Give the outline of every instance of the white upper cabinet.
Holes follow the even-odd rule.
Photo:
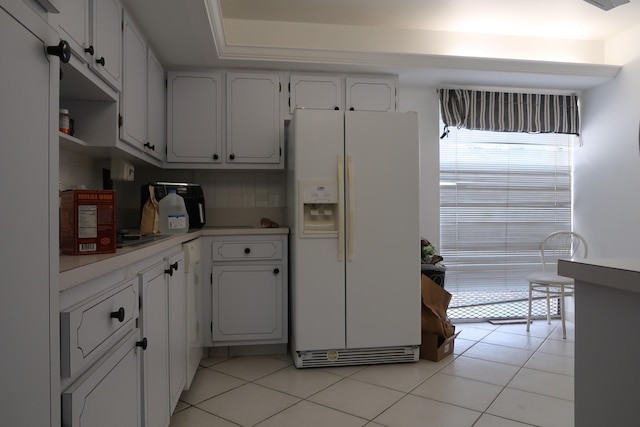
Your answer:
[[[69,44],[73,54],[86,63],[90,60],[93,49],[90,45],[89,24],[89,4],[88,0],[61,0],[58,5],[59,9],[59,13],[50,15],[52,25],[57,31],[62,39],[66,40]]]
[[[94,55],[89,64],[93,70],[116,90],[121,90],[122,73],[121,60],[122,38],[122,8],[118,0],[91,0],[90,12],[91,16],[90,23],[91,44],[94,49]]]
[[[397,77],[346,77],[346,109],[352,111],[374,111],[389,112],[396,111],[397,107]]]
[[[291,74],[289,81],[289,89],[290,93],[289,104],[289,113],[292,114],[296,108],[316,109],[327,110],[344,110],[344,97],[343,80],[341,76],[321,75],[295,75]]]
[[[142,35],[137,29],[125,11],[123,18],[123,89],[120,95],[120,139],[129,143],[143,151],[147,139],[147,123],[146,119],[147,107],[147,45]]]
[[[147,140],[144,146],[145,152],[159,160],[164,160],[166,149],[166,81],[165,72],[162,66],[151,50],[147,49]]]
[[[204,163],[220,164],[223,158],[222,149],[222,112],[221,99],[222,77],[221,73],[169,72],[167,86],[167,162]]]
[[[227,115],[226,142],[226,162],[230,165],[242,164],[255,167],[263,167],[270,165],[275,168],[283,167],[282,144],[284,136],[284,124],[281,107],[281,82],[280,73],[245,73],[231,72],[226,74]]]

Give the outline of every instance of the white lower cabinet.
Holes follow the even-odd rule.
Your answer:
[[[141,399],[140,351],[136,345],[138,337],[138,330],[132,331],[69,388],[62,393],[62,426],[104,426],[137,427],[141,426]]]
[[[61,293],[61,369],[62,423],[63,427],[90,426],[124,426],[165,427],[169,425],[171,415],[186,384],[187,358],[187,322],[186,318],[187,300],[184,253],[180,245],[72,288]]]
[[[211,241],[212,257],[211,292],[211,338],[213,346],[280,344],[288,342],[287,303],[287,234],[280,235],[238,235],[213,237]]]

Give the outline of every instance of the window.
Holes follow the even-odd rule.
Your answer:
[[[502,318],[526,316],[527,285],[526,274],[540,269],[539,244],[546,235],[557,230],[570,230],[572,226],[572,150],[574,135],[546,133],[542,134],[469,130],[450,127],[448,136],[440,140],[440,176],[441,234],[440,252],[447,267],[445,288],[453,294],[449,315],[453,318]],[[492,304],[497,301],[513,301],[511,304]],[[464,308],[456,313],[456,307]]]

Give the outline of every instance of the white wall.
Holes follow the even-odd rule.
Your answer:
[[[399,94],[399,111],[417,111],[419,115],[420,131],[420,150],[421,162],[420,191],[421,223],[420,228],[421,236],[429,240],[439,249],[440,240],[440,222],[439,218],[440,212],[439,201],[439,143],[438,114],[439,102],[436,88],[423,86],[419,87],[405,86],[401,84]]]
[[[640,102],[640,51],[637,47],[637,41],[640,36],[640,25],[608,42],[607,50],[611,56],[624,57],[624,66],[614,81],[582,93],[580,102],[583,146],[575,148],[574,193],[574,209],[575,229],[586,237],[589,244],[589,258],[601,258],[635,256],[640,256],[640,159],[639,136]]]

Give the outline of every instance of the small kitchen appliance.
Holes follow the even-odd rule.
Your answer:
[[[142,208],[149,198],[149,185],[154,186],[155,197],[158,202],[169,193],[170,190],[175,190],[177,194],[183,198],[189,218],[189,229],[198,229],[203,227],[206,222],[206,215],[204,195],[200,184],[189,183],[167,182],[154,182],[141,186],[141,200],[140,205],[142,213]]]

